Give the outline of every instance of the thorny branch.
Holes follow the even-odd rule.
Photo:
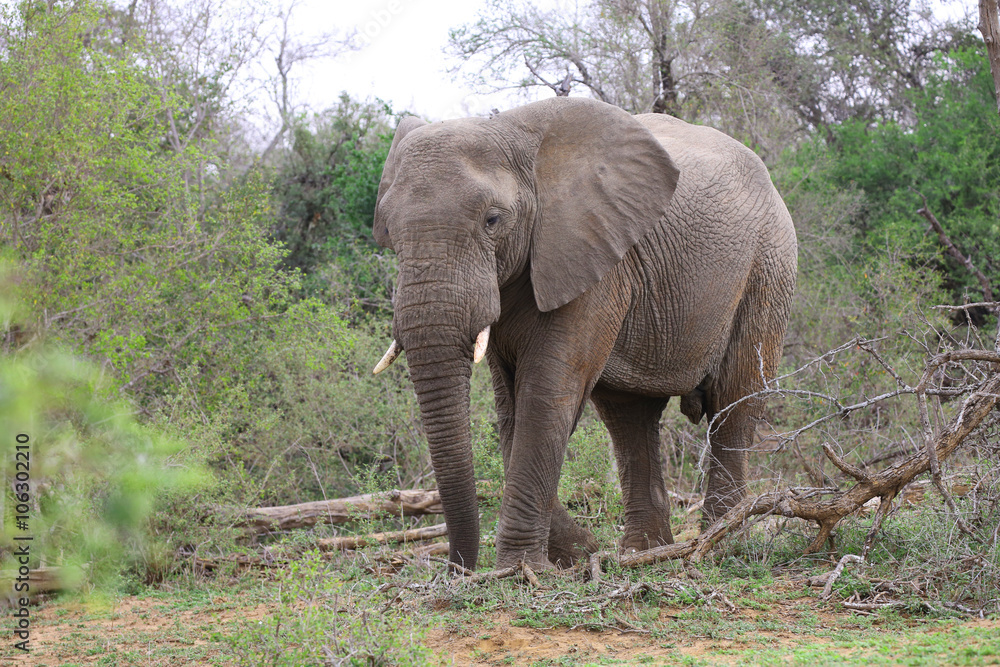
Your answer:
[[[930,471],[932,456],[939,462],[949,457],[995,407],[1000,397],[1000,372],[980,383],[964,400],[957,414],[933,441],[931,446],[877,473],[869,474],[854,470],[861,478],[855,486],[828,499],[810,501],[798,490],[774,491],[743,500],[694,539],[682,543],[660,546],[644,551],[617,557],[617,562],[624,567],[643,565],[670,559],[687,558],[696,562],[704,557],[721,539],[740,528],[753,515],[770,514],[807,519],[820,524],[818,533],[805,553],[817,552],[823,546],[840,520],[873,498],[880,497],[881,503],[875,523],[866,540],[866,552],[877,529],[899,491],[918,475]],[[1000,356],[988,351],[963,350],[936,356],[929,365],[939,365],[958,358],[997,362]],[[824,449],[829,457],[834,452],[828,447]]]

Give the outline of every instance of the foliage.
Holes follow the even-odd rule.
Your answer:
[[[176,389],[182,369],[201,367],[199,386],[193,387],[201,405],[213,403],[220,378],[209,366],[225,367],[213,353],[230,342],[253,335],[260,325],[289,307],[296,276],[274,271],[282,252],[264,240],[261,233],[269,208],[256,178],[224,193],[214,206],[199,210],[197,198],[183,188],[186,173],[199,167],[204,156],[195,145],[183,151],[165,151],[160,146],[170,102],[160,100],[145,71],[127,57],[94,50],[77,36],[101,27],[95,7],[28,14],[19,41],[10,41],[0,71],[7,93],[1,100],[0,141],[6,152],[0,193],[4,206],[4,243],[13,247],[26,266],[26,288],[33,307],[35,328],[71,345],[80,346],[100,361],[122,388],[133,392],[145,412],[157,411],[164,395]]]
[[[622,508],[617,475],[612,463],[610,436],[602,423],[593,421],[576,430],[571,438],[564,463],[559,487],[560,499],[568,506],[574,506],[581,514],[596,515],[614,515]]]
[[[31,568],[40,564],[60,566],[63,586],[74,587],[85,583],[107,585],[127,565],[139,565],[139,554],[158,547],[148,525],[158,497],[168,492],[189,494],[207,481],[204,470],[191,458],[181,442],[152,427],[136,423],[129,404],[101,399],[106,381],[95,366],[58,348],[38,342],[0,357],[0,432],[5,434],[0,446],[6,483],[1,500],[3,527],[0,539],[0,560],[9,567],[15,548],[27,544],[13,541],[18,536],[30,536]],[[8,331],[16,330],[24,316],[24,309],[8,298],[15,290],[9,264],[0,264],[0,319]]]
[[[328,664],[355,665],[430,665],[433,655],[422,643],[423,633],[411,615],[388,612],[366,584],[350,586],[335,572],[329,571],[320,554],[315,552],[296,562],[279,575],[278,610],[259,621],[244,622],[228,641],[239,665],[271,664],[276,665]]]
[[[910,95],[916,120],[911,124],[885,122],[870,126],[860,121],[846,122],[832,131],[830,146],[833,152],[828,179],[840,188],[857,187],[865,193],[865,206],[850,221],[869,245],[880,247],[889,242],[935,254],[941,253],[936,236],[916,212],[923,205],[940,220],[950,238],[988,277],[992,284],[1000,287],[1000,268],[994,260],[1000,255],[1000,139],[1000,122],[994,110],[992,80],[982,46],[953,52],[936,60],[938,65],[925,88]],[[946,284],[956,299],[982,300],[975,277],[950,257],[940,266],[947,277]]]
[[[375,378],[369,373],[385,340],[385,326],[356,314],[353,333],[336,312],[348,307],[305,297],[299,272],[281,267],[287,252],[267,238],[275,217],[269,182],[259,170],[226,188],[208,190],[212,179],[190,178],[214,159],[212,141],[191,142],[181,148],[162,146],[176,98],[164,94],[152,71],[120,48],[101,50],[102,40],[80,40],[80,34],[103,35],[102,13],[93,4],[10,13],[0,72],[5,93],[0,99],[2,240],[23,266],[23,287],[31,316],[5,338],[5,349],[12,351],[43,334],[99,363],[106,381],[96,386],[102,398],[128,397],[144,420],[195,444],[191,454],[219,472],[216,485],[200,497],[167,494],[157,528],[177,546],[215,546],[231,517],[204,509],[205,501],[219,506],[311,500],[350,489],[355,472],[390,453],[399,466],[397,481],[408,484],[425,469],[412,393],[401,391],[399,371]],[[357,217],[373,200],[363,203],[361,182],[345,169],[337,181],[350,200],[342,209]],[[344,154],[351,158],[374,174],[376,161],[355,146]],[[156,570],[173,560],[150,553]]]
[[[337,106],[314,116],[309,122],[302,118],[294,125],[292,149],[278,169],[274,189],[277,199],[281,202],[272,231],[275,238],[286,244],[289,252],[284,264],[312,272],[325,263],[339,257],[352,257],[356,251],[354,241],[358,238],[371,242],[371,222],[382,168],[392,137],[389,121],[393,113],[385,103],[360,103],[343,94]]]

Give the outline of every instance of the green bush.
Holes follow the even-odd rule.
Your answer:
[[[241,623],[228,642],[239,665],[267,664],[296,666],[306,664],[375,665],[420,665],[435,664],[434,655],[423,644],[424,631],[412,615],[385,605],[364,581],[350,587],[335,571],[330,571],[319,553],[313,552],[279,572],[278,609],[261,620]]]
[[[873,124],[855,120],[831,127],[826,141],[818,137],[799,149],[791,160],[800,166],[787,178],[793,206],[806,198],[802,193],[822,194],[821,201],[831,205],[827,213],[828,224],[804,230],[803,255],[824,251],[810,239],[846,225],[855,242],[841,257],[860,264],[866,257],[905,248],[913,266],[940,273],[954,300],[982,301],[982,291],[975,277],[965,267],[943,253],[943,247],[917,210],[924,206],[937,217],[953,242],[985,273],[995,290],[1000,282],[1000,268],[993,259],[1000,255],[1000,126],[989,68],[982,44],[937,55],[936,66],[925,87],[912,92],[914,117],[898,122],[885,121]],[[845,208],[835,198],[851,197],[851,192],[863,195]]]
[[[371,247],[371,225],[382,167],[392,139],[391,110],[385,103],[359,103],[343,93],[337,106],[315,115],[311,120],[299,119],[294,126],[292,148],[278,166],[274,182],[274,192],[279,204],[272,230],[274,237],[290,249],[284,265],[301,269],[310,275],[319,267],[339,257],[353,257],[359,240]]]
[[[0,357],[0,454],[4,480],[0,540],[0,561],[17,569],[12,557],[15,548],[26,544],[14,538],[30,535],[31,568],[41,565],[59,566],[63,584],[72,587],[86,583],[106,586],[127,566],[145,569],[144,557],[160,547],[148,524],[159,498],[167,493],[190,494],[209,481],[203,468],[190,457],[181,441],[168,437],[158,429],[135,422],[130,404],[101,398],[106,380],[95,366],[56,347],[37,342]],[[4,297],[0,302],[0,319],[6,331],[16,330],[22,316],[15,304]],[[0,295],[13,290],[6,263],[0,266]]]

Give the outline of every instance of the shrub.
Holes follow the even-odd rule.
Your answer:
[[[37,342],[0,357],[0,454],[6,482],[1,498],[4,531],[0,532],[0,560],[11,566],[15,547],[23,545],[16,537],[30,536],[31,567],[58,565],[64,585],[107,585],[127,565],[143,567],[143,556],[159,548],[148,524],[158,498],[168,492],[189,494],[207,480],[204,469],[186,456],[182,442],[135,421],[132,408],[125,402],[101,398],[106,380],[95,366],[56,347]],[[20,319],[16,304],[4,297],[0,302],[0,318],[7,331],[15,330]],[[0,265],[0,294],[12,290],[8,264]]]

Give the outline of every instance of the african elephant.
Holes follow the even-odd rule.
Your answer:
[[[394,301],[393,342],[375,373],[405,349],[447,521],[451,561],[475,569],[479,543],[479,522],[470,439],[469,394],[471,360],[487,355],[493,381],[506,480],[497,533],[497,568],[524,560],[536,568],[567,564],[597,547],[592,536],[571,519],[555,494],[567,442],[589,397],[612,435],[625,506],[623,549],[640,549],[672,542],[668,502],[661,471],[658,423],[670,396],[679,396],[682,413],[695,422],[758,390],[776,372],[796,276],[796,238],[792,222],[760,159],[743,145],[715,130],[656,114],[633,116],[611,105],[580,98],[553,98],[494,115],[427,124],[410,116],[399,122],[379,184],[373,231],[376,242],[396,252],[400,268]],[[736,406],[713,431],[705,513],[718,517],[745,495],[746,450],[764,406],[752,397]]]

